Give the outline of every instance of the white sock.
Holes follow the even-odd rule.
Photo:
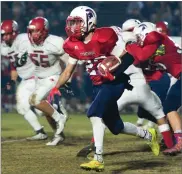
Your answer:
[[[29,123],[32,127],[33,127],[34,131],[38,131],[38,130],[42,129],[42,127],[39,122],[37,118],[37,117],[34,112],[30,109],[24,116],[24,117]]]
[[[102,163],[103,162],[103,158],[102,154],[96,154],[95,152],[94,156],[94,160],[98,161]]]
[[[175,131],[173,132],[175,133],[182,133],[182,130],[177,130]]]
[[[158,128],[160,133],[165,132],[170,130],[170,128],[168,124],[161,124],[163,125],[159,125]]]
[[[103,123],[101,118],[97,117],[90,117],[90,120],[92,124],[93,131],[94,141],[95,139],[96,154],[94,155],[94,159],[100,161],[98,162],[103,162],[103,156],[102,158],[103,150],[103,142],[105,129],[106,127],[104,123]]]
[[[62,114],[58,113],[57,110],[54,109],[54,111],[52,115],[52,118],[57,122],[61,120],[63,120],[63,123],[65,121],[66,117]]]
[[[147,131],[149,130],[146,130],[140,127],[137,127],[137,126],[133,124],[128,122],[124,122],[124,128],[121,133],[123,133],[131,135],[138,136],[145,139],[150,140],[152,139],[151,134]]]
[[[152,140],[152,136],[150,132],[149,131],[144,129],[140,127],[137,127],[137,136],[138,136],[144,139],[151,141]]]
[[[124,122],[124,128],[121,133],[123,133],[136,136],[138,131],[137,130],[137,126],[133,124],[128,122]]]

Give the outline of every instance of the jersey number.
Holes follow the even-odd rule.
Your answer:
[[[8,55],[8,59],[9,59],[11,63],[14,63],[17,58],[18,54],[13,54],[9,56]]]
[[[37,54],[35,53],[31,53],[30,56],[30,58],[32,61],[36,66],[40,66],[46,68],[46,67],[50,67],[49,60],[48,59],[48,55]]]

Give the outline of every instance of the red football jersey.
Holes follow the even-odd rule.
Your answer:
[[[181,53],[181,49],[177,46],[175,44],[168,36],[165,36],[155,31],[150,33],[146,36],[146,37],[144,41],[144,45],[145,46],[141,47],[136,44],[131,44],[127,46],[127,51],[131,54],[133,55],[136,60],[135,63],[138,64],[138,63],[146,60],[153,56],[160,45],[164,45],[165,53],[164,55],[160,56],[155,56],[154,59],[154,63],[160,63],[164,65],[165,65],[167,72],[169,73],[176,78],[178,78],[180,74],[181,70],[181,60],[182,62]]]
[[[164,36],[164,40],[163,38],[162,43],[165,47],[165,55],[161,56],[157,56],[154,58],[154,62],[156,63],[160,63],[164,64],[166,68],[168,73],[170,73],[173,77],[178,78],[179,78],[180,74],[182,71],[182,56],[181,52],[182,50],[177,46],[175,44],[168,36]]]
[[[117,35],[113,29],[108,27],[109,28],[105,27],[106,28],[99,28],[95,30],[91,40],[87,43],[85,43],[74,38],[70,37],[65,40],[63,47],[66,53],[67,53],[72,57],[79,60],[83,60],[85,61],[86,69],[89,74],[93,84],[97,85],[102,83],[106,81],[107,79],[100,75],[97,67],[99,63],[103,61],[104,58],[111,55],[111,52],[116,44],[118,40],[118,36]]]

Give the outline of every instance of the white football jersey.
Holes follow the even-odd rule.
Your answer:
[[[12,64],[14,63],[18,55],[18,57],[20,57],[27,51],[28,43],[28,35],[25,33],[21,34],[19,34],[14,41],[11,47],[5,44],[2,44],[1,49],[2,55],[7,56]],[[27,63],[21,67],[17,68],[16,69],[19,76],[23,79],[27,79],[33,76],[35,71],[35,65],[28,59],[27,58]]]
[[[115,47],[113,49],[111,54],[116,55],[114,56],[119,56],[123,53],[128,52],[125,49],[126,42],[129,41],[136,41],[136,37],[133,33],[129,32],[122,32],[122,30],[118,27],[112,26],[114,27],[110,27],[115,31],[118,36],[118,40]],[[126,69],[124,73],[130,76],[131,82],[131,84],[135,86],[137,85],[146,84],[146,81],[141,68],[138,68],[136,67],[132,64]],[[122,60],[122,58],[120,59]],[[122,61],[120,62],[122,63]]]
[[[1,42],[1,56],[7,56],[10,48],[8,45],[3,42]]]
[[[43,44],[38,46],[34,44],[31,44],[29,40],[28,44],[29,43],[27,48],[28,50],[28,54],[30,59],[35,65],[36,66],[35,71],[35,75],[40,78],[45,78],[53,75],[60,74],[62,71],[60,64],[60,61],[61,57],[65,57],[63,56],[64,54],[63,45],[64,41],[62,37],[60,37],[53,35],[49,35],[45,40]]]

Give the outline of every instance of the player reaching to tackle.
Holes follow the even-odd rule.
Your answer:
[[[165,115],[160,101],[158,97],[152,92],[151,91],[149,87],[141,69],[141,68],[136,67],[132,65],[124,72],[130,76],[131,83],[134,87],[132,91],[125,90],[123,94],[119,99],[118,102],[117,100],[119,110],[121,111],[126,105],[131,104],[135,104],[139,105],[142,109],[146,111],[145,113],[150,114],[147,118],[153,121],[157,122],[156,120],[156,116],[159,115]],[[131,31],[140,24],[140,21],[139,21],[135,19],[130,19],[126,21],[125,21],[122,26],[122,31]],[[78,156],[86,157],[90,152],[94,151],[94,138],[92,138],[90,145],[87,146],[80,150],[77,155]],[[141,128],[134,125],[130,124],[130,129],[131,133],[129,134],[137,135],[141,137],[143,136],[138,132],[144,132],[145,130]],[[141,115],[143,116],[146,118],[146,115]],[[123,124],[129,124],[127,123],[123,122],[125,123]],[[148,135],[148,133],[145,134]],[[164,86],[163,89],[165,88]]]
[[[181,105],[181,48],[175,45],[175,43],[166,35],[157,32],[156,28],[154,24],[148,22],[144,22],[134,29],[134,32],[138,38],[138,44],[136,43],[131,43],[127,45],[127,51],[135,57],[135,64],[139,66],[143,65],[143,61],[144,62],[148,65],[153,65],[157,66],[161,64],[165,66],[167,72],[177,79],[178,79],[176,83],[173,85],[168,93],[167,97],[163,104],[165,115],[166,113],[169,117],[174,116],[176,121],[178,122],[178,126],[177,130],[174,129],[175,136],[177,141],[177,143],[173,146],[170,141],[169,142],[172,146],[173,147],[167,147],[170,148],[166,150],[165,149],[164,154],[175,154],[180,152],[182,148],[181,127],[180,120],[176,118],[179,118],[176,111]],[[135,50],[135,52],[132,51]]]

